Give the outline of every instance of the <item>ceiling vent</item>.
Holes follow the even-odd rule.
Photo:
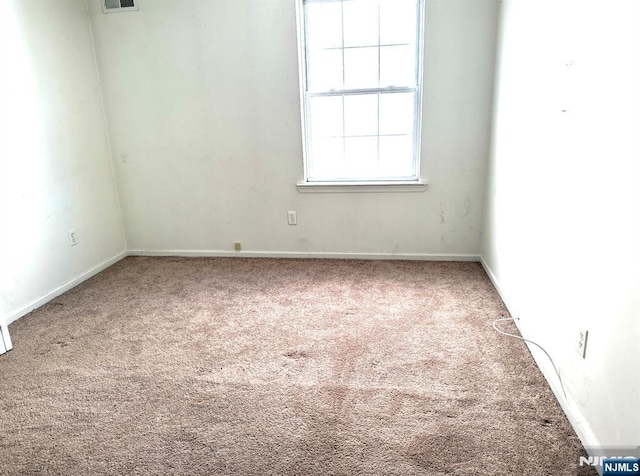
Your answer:
[[[131,11],[135,11],[139,10],[138,5],[138,0],[103,0],[103,12],[106,13],[124,12]]]

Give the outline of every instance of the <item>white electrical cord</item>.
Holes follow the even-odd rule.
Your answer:
[[[560,387],[567,402],[568,400],[564,387],[561,376],[553,360],[549,354],[542,346],[535,342],[517,335],[508,333],[503,331],[497,327],[496,323],[503,321],[514,321],[520,319],[511,317],[509,318],[500,318],[493,321],[493,328],[499,333],[506,336],[522,340],[536,346],[543,351],[551,363],[560,383]]]

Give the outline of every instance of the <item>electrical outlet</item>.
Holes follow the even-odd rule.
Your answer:
[[[296,225],[297,223],[297,215],[296,211],[288,211],[287,214],[288,220],[288,224],[291,225]]]
[[[235,242],[234,247],[236,251],[241,251],[241,242]]]
[[[588,330],[579,330],[578,337],[577,345],[576,349],[580,356],[584,359],[586,356],[586,351],[588,335]]]
[[[74,246],[78,244],[78,238],[76,233],[74,229],[70,229],[68,233],[69,240],[70,242],[70,246]]]

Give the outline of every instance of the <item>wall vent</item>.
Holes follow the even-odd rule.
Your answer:
[[[124,12],[131,11],[135,11],[139,10],[138,5],[138,0],[103,0],[103,12],[106,13]]]

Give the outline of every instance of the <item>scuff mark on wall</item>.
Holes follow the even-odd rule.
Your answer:
[[[471,209],[471,204],[470,197],[467,195],[465,198],[463,206],[463,211],[461,217],[466,217],[469,213]]]

